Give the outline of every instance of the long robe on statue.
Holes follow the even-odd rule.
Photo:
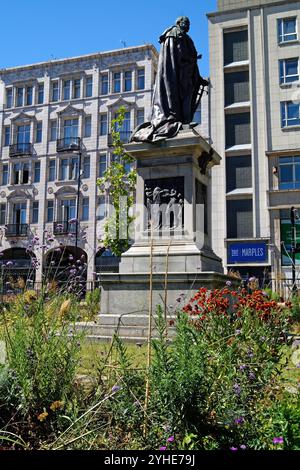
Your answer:
[[[199,94],[199,90],[203,80],[199,72],[197,64],[197,52],[193,42],[189,35],[184,32],[177,26],[173,26],[165,31],[160,38],[161,48],[158,64],[158,69],[155,83],[152,110],[151,122],[146,122],[137,127],[133,134],[131,141],[144,142],[153,142],[176,136],[183,124],[188,124],[192,121],[197,105]]]

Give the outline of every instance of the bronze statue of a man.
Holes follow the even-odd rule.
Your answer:
[[[183,124],[190,124],[201,98],[200,88],[208,85],[208,81],[201,77],[198,69],[197,62],[198,57],[193,41],[187,33],[190,27],[190,20],[186,17],[179,17],[176,21],[176,25],[169,28],[160,36],[161,49],[159,56],[158,68],[154,90],[151,121],[143,124],[136,129],[132,137],[131,141],[139,141],[154,142],[159,140],[176,136]]]

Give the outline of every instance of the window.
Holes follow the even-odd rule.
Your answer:
[[[226,157],[226,191],[230,192],[236,189],[243,188],[252,188],[252,177],[251,156],[247,156]]]
[[[145,88],[145,69],[143,68],[137,70],[137,89],[140,90]]]
[[[106,170],[107,164],[107,156],[104,154],[103,154],[99,156],[99,168],[98,175],[99,177],[103,177]]]
[[[100,135],[107,135],[108,126],[107,119],[107,114],[101,114],[100,117]]]
[[[231,147],[237,145],[250,144],[251,140],[250,121],[250,113],[239,113],[235,114],[230,114],[226,115],[226,148]]]
[[[77,157],[71,157],[69,158],[62,158],[60,161],[60,180],[64,181],[67,180],[76,180],[78,177],[79,173],[78,169],[79,165],[79,158]]]
[[[34,201],[32,204],[32,223],[38,223],[39,219],[39,203],[38,201]]]
[[[250,100],[249,87],[249,71],[241,71],[243,72],[227,73],[225,75],[225,107],[235,103],[243,102],[247,102]]]
[[[292,229],[290,213],[290,209],[280,209],[280,227],[281,249],[281,261],[283,266],[291,266],[292,264],[291,253],[292,249],[291,242],[291,233]],[[296,243],[300,242],[300,222],[297,218],[295,221]],[[296,253],[295,260],[297,268],[300,264],[300,254]],[[298,212],[299,214],[299,207]]]
[[[51,99],[54,103],[55,102],[59,101],[59,82],[60,81],[56,80],[52,82],[52,88]]]
[[[124,76],[124,91],[131,91],[132,89],[132,71],[125,71]]]
[[[121,91],[121,74],[120,72],[117,72],[113,73],[113,92],[116,93],[120,93]]]
[[[202,107],[198,108],[195,112],[193,119],[193,122],[196,122],[197,124],[201,124],[201,108]]]
[[[35,183],[39,183],[40,181],[40,173],[41,165],[39,161],[38,161],[34,163],[34,181]]]
[[[224,65],[237,62],[244,61],[248,60],[248,32],[245,28],[245,30],[230,32],[224,32]]]
[[[281,60],[279,61],[280,67],[280,84],[286,84],[294,82],[299,80],[299,59],[297,58],[293,58],[291,59],[287,59]]]
[[[4,129],[4,146],[9,146],[10,144],[10,126],[5,126]]]
[[[63,83],[63,100],[70,100],[71,96],[71,80],[65,80]]]
[[[86,78],[85,87],[85,96],[88,97],[92,97],[93,93],[93,78],[94,77],[90,76]]]
[[[102,74],[101,79],[101,94],[103,95],[107,95],[109,92],[109,82],[108,73],[104,73],[106,74]]]
[[[54,159],[50,159],[48,165],[48,182],[55,181],[56,165],[56,161]]]
[[[26,202],[24,203],[17,203],[13,204],[13,223],[17,225],[21,225],[26,223],[26,216],[27,206]]]
[[[144,109],[140,109],[138,110],[137,111],[137,117],[136,115],[137,122],[137,126],[138,126],[144,123],[145,118],[144,117]]]
[[[47,222],[53,222],[54,218],[54,201],[52,200],[48,200],[47,203],[47,213],[46,218]]]
[[[43,125],[42,121],[38,121],[36,125],[36,140],[35,138],[36,143],[41,143],[42,141],[42,123]]]
[[[96,219],[99,220],[103,220],[106,216],[106,200],[105,195],[100,195],[97,200]]]
[[[18,87],[16,92],[17,106],[20,107],[18,106],[23,106],[24,100],[23,102],[24,98],[24,88],[22,87]]]
[[[33,101],[33,86],[27,86],[26,89],[26,105],[28,106],[32,105]]]
[[[81,83],[80,79],[75,79],[73,83],[73,98],[76,99],[80,98],[80,95]]]
[[[1,203],[0,206],[0,225],[5,225],[6,221],[6,205],[5,203]]]
[[[249,238],[253,236],[253,219],[252,204],[252,200],[227,200],[227,238]]]
[[[70,143],[75,137],[75,140],[78,136],[78,119],[76,118],[72,119],[66,119],[63,124],[63,135],[64,139],[69,139]]]
[[[90,176],[90,158],[89,156],[85,156],[83,162],[83,178],[89,178]]]
[[[29,124],[27,125],[21,125],[17,127],[17,141],[18,149],[23,150],[21,151],[26,151],[29,149],[30,145],[30,126]]]
[[[300,156],[293,156],[289,157],[279,157],[279,189],[300,189]]]
[[[130,126],[131,128],[130,119],[130,112],[128,111],[124,113],[124,119],[123,123],[121,127],[117,127],[116,125],[116,130],[118,130],[120,134],[120,138],[122,142],[128,142],[130,138],[131,132]],[[118,113],[116,113],[114,117],[115,117],[115,120],[118,116]]]
[[[17,163],[13,165],[13,179],[12,184],[25,184],[29,183],[29,163],[25,162],[27,163]]]
[[[50,121],[50,141],[56,141],[57,137],[57,120],[54,120]]]
[[[11,88],[7,88],[6,91],[6,104],[7,108],[11,108],[13,105],[13,89]]]
[[[84,197],[82,200],[82,220],[84,221],[88,221],[89,219],[89,199],[88,197]]]
[[[84,136],[87,137],[91,137],[91,116],[87,116],[85,117],[84,126],[85,124],[84,131]]]
[[[76,199],[66,199],[61,201],[60,209],[61,211],[61,220],[64,221],[68,222],[71,220],[76,218]],[[75,228],[75,223],[74,225],[74,230]]]
[[[38,104],[43,104],[44,102],[44,83],[39,83],[38,86]]]
[[[281,116],[282,128],[298,125],[300,125],[300,103],[289,101],[291,102],[282,102],[281,105]]]
[[[278,37],[279,43],[282,43],[297,40],[297,22],[295,17],[293,18],[289,18],[279,19],[278,22]]]
[[[8,164],[3,164],[2,167],[2,175],[1,184],[4,185],[8,185],[9,175],[9,168]]]

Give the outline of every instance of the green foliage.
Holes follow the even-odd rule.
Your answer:
[[[148,409],[148,427],[146,439],[141,440],[141,430],[143,419],[143,411],[142,406],[135,410],[133,406],[137,399],[142,404],[146,376],[142,373],[130,375],[130,385],[125,388],[126,378],[131,366],[125,359],[126,354],[123,348],[119,358],[119,366],[122,371],[122,388],[113,400],[113,410],[114,422],[138,441],[141,448],[158,448],[167,443],[167,448],[171,449],[170,436],[174,436],[173,448],[210,450],[235,448],[262,449],[279,448],[273,442],[274,437],[283,436],[285,449],[293,449],[298,447],[298,433],[299,404],[296,399],[288,403],[284,389],[283,371],[286,365],[286,350],[283,346],[286,341],[285,331],[288,325],[289,319],[287,310],[269,312],[267,316],[256,310],[256,302],[254,308],[247,306],[239,308],[237,315],[222,313],[216,308],[206,315],[205,319],[196,321],[185,313],[180,312],[175,323],[176,333],[172,341],[169,340],[161,309],[157,313],[156,328],[158,332],[158,339],[153,339],[153,357],[150,373],[150,397]]]
[[[53,402],[64,402],[74,396],[74,383],[75,371],[79,358],[80,335],[76,334],[67,320],[58,313],[53,316],[49,314],[43,294],[36,300],[32,300],[29,306],[22,297],[13,303],[14,317],[5,330],[5,339],[7,351],[7,363],[1,372],[0,387],[0,394],[5,403],[7,414],[11,408],[17,408],[22,416],[29,416],[33,419],[45,411],[49,412],[49,408]],[[9,317],[10,311],[5,311],[5,320]]]
[[[123,125],[126,107],[120,107],[116,119],[112,120],[111,130],[114,152],[114,160],[107,169],[103,177],[97,180],[98,186],[103,193],[108,186],[110,201],[114,210],[105,223],[104,230],[105,234],[103,242],[105,247],[109,247],[115,256],[119,256],[129,248],[130,232],[130,226],[135,218],[129,214],[134,202],[133,193],[136,183],[136,171],[133,169],[127,173],[126,168],[126,164],[132,164],[134,159],[126,153],[120,135],[120,129]]]
[[[100,308],[101,292],[100,288],[96,288],[96,289],[87,292],[86,295],[85,300],[87,309],[87,313],[86,317],[90,319],[94,318],[98,313],[99,315]]]

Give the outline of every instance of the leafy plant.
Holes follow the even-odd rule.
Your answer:
[[[136,184],[136,172],[133,168],[128,172],[128,165],[132,165],[134,159],[125,152],[124,146],[120,134],[120,130],[124,122],[126,108],[121,106],[118,111],[117,117],[111,121],[111,132],[113,143],[114,155],[114,159],[104,174],[104,176],[97,181],[98,186],[103,193],[108,186],[109,190],[110,201],[113,208],[113,212],[105,222],[104,231],[105,235],[103,240],[104,246],[110,248],[114,255],[119,256],[129,248],[130,234],[130,226],[134,219],[130,212],[134,201],[133,194]]]

